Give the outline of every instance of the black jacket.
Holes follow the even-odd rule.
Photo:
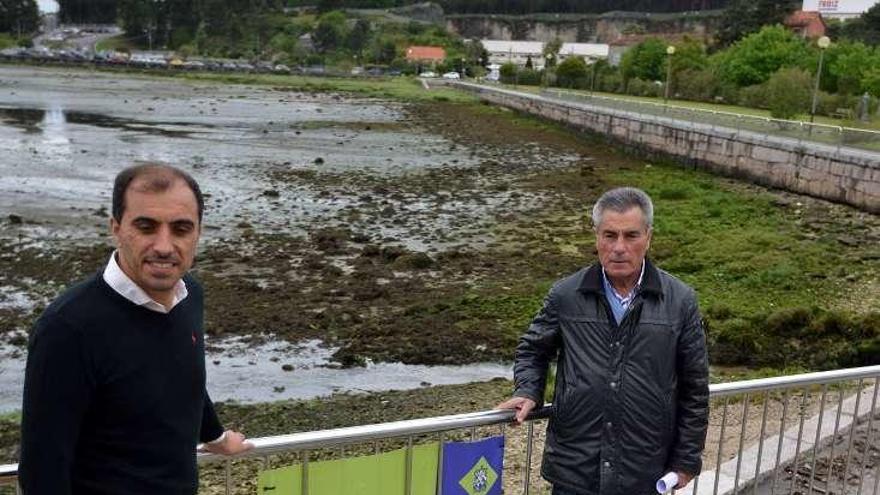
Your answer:
[[[544,305],[520,340],[516,353],[514,395],[531,398],[541,405],[549,362],[558,357],[553,413],[548,426],[542,474],[551,483],[583,494],[632,495],[653,493],[655,481],[669,470],[678,470],[694,475],[699,474],[708,421],[708,368],[705,339],[694,291],[674,277],[647,262],[641,287],[619,327],[615,321],[604,293],[601,265],[595,264],[557,282],[546,297]]]

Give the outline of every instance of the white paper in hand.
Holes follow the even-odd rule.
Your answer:
[[[678,475],[674,472],[669,472],[656,482],[656,491],[661,494],[669,493],[679,482]]]

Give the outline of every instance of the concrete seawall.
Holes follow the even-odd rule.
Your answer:
[[[638,153],[652,158],[667,157],[686,165],[725,175],[746,179],[755,183],[852,205],[871,212],[880,213],[880,153],[700,123],[659,116],[641,114],[494,87],[455,81],[446,84],[477,94],[486,101],[567,125],[576,129],[601,135]]]

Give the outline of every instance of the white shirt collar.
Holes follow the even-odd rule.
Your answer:
[[[178,281],[174,288],[174,297],[171,304],[168,308],[152,299],[146,292],[127,276],[119,266],[116,260],[117,251],[114,251],[103,273],[103,279],[113,290],[129,301],[138,306],[142,306],[153,311],[161,313],[168,313],[179,303],[185,299],[188,295],[186,285],[182,279]]]
[[[636,284],[626,297],[621,296],[619,292],[615,289],[608,279],[603,266],[602,268],[603,282],[606,287],[610,289],[612,293],[622,304],[627,305],[633,299],[640,288],[643,279],[646,262],[643,260],[639,278]]]

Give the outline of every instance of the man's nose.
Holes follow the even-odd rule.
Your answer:
[[[156,252],[162,255],[170,255],[173,251],[172,235],[169,227],[163,227],[158,230],[153,247]]]

